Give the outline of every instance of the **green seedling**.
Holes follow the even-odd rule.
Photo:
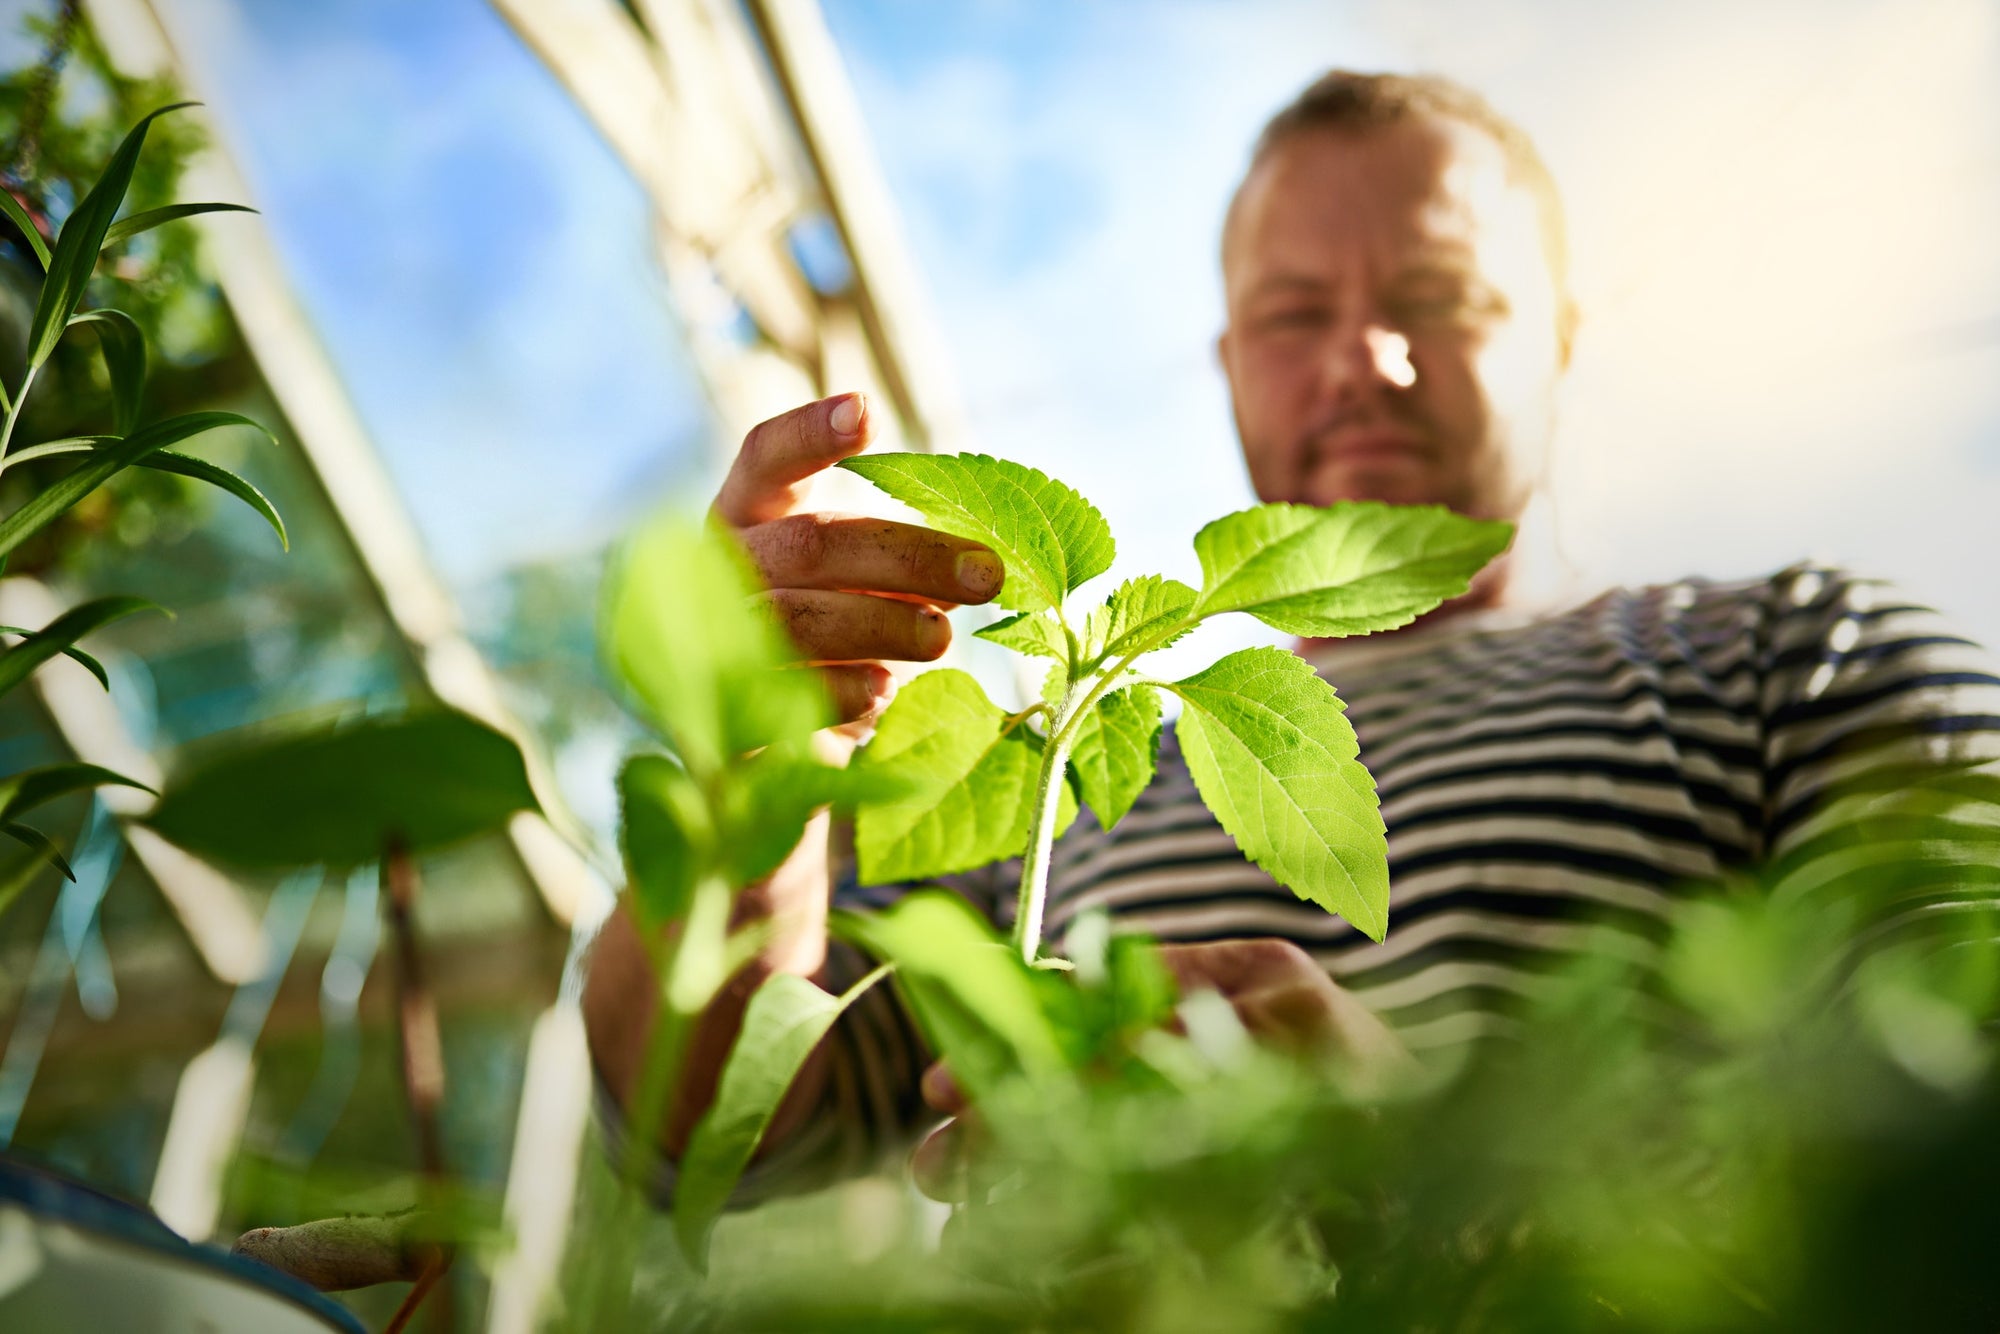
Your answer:
[[[1012,940],[1027,962],[1038,958],[1053,843],[1083,802],[1107,829],[1116,825],[1154,775],[1165,690],[1182,703],[1178,734],[1202,799],[1249,857],[1281,883],[1379,941],[1387,928],[1386,840],[1373,786],[1337,693],[1298,656],[1277,648],[1244,649],[1178,681],[1149,678],[1142,661],[1214,616],[1242,612],[1294,636],[1343,637],[1396,629],[1466,591],[1473,576],[1511,541],[1511,525],[1470,519],[1436,506],[1266,504],[1216,519],[1193,538],[1204,579],[1201,589],[1155,575],[1129,579],[1085,615],[1070,604],[1079,587],[1110,569],[1116,545],[1103,516],[1077,492],[1021,464],[979,455],[886,454],[841,463],[943,530],[982,543],[1001,555],[1008,574],[998,602],[1015,614],[976,633],[994,644],[1051,662],[1041,698],[1015,714],[1000,708],[964,671],[933,671],[901,690],[857,764],[864,773],[886,768],[909,786],[901,796],[859,805],[855,844],[864,883],[921,880],[1018,856],[1024,858]]]

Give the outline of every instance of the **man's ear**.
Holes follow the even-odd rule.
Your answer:
[[[1567,372],[1572,361],[1576,336],[1581,317],[1580,309],[1574,299],[1565,294],[1561,299],[1557,317],[1557,329],[1559,360],[1559,369]]]
[[[1233,390],[1232,341],[1232,331],[1227,325],[1217,334],[1214,345],[1214,353],[1218,366],[1225,372],[1225,377],[1229,379]]]

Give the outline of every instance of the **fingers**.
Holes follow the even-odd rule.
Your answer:
[[[752,527],[790,514],[801,501],[805,482],[841,459],[861,452],[868,440],[869,426],[866,398],[851,392],[808,404],[757,425],[747,436],[714,503],[715,513],[725,522],[738,527]]]
[[[941,1203],[954,1204],[966,1202],[970,1195],[964,1148],[965,1129],[960,1122],[953,1119],[930,1133],[911,1154],[910,1164],[914,1185],[928,1198]]]
[[[741,533],[743,545],[768,587],[856,591],[902,595],[940,603],[985,603],[1000,591],[1005,567],[994,553],[975,543],[915,525],[879,519],[797,514],[758,524]]]
[[[952,640],[948,619],[933,607],[861,594],[780,587],[763,596],[808,662],[845,663],[885,660],[928,662],[941,656]]]
[[[850,723],[872,718],[885,708],[894,695],[895,681],[889,670],[876,661],[831,666],[821,669],[826,681],[828,693],[839,722]]]
[[[945,1063],[940,1061],[928,1066],[920,1081],[920,1092],[926,1104],[934,1110],[947,1115],[955,1116],[964,1112],[968,1102]]]

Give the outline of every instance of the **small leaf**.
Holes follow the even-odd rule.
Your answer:
[[[93,272],[103,240],[125,196],[151,122],[159,116],[194,103],[178,103],[149,113],[126,135],[99,178],[61,226],[47,264],[47,273],[30,327],[27,364],[31,368],[41,366],[55,346],[77,306]]]
[[[76,877],[70,865],[58,849],[47,837],[31,827],[16,823],[0,824],[0,832],[22,843],[36,852],[48,863],[56,867],[66,879],[74,882]]]
[[[775,742],[802,739],[833,720],[818,673],[789,666],[795,655],[775,621],[752,599],[761,590],[738,546],[721,530],[678,518],[650,523],[629,540],[609,577],[603,633],[605,659],[629,691],[638,710],[666,739],[696,776],[718,774],[739,756]]]
[[[98,659],[84,651],[71,646],[60,650],[61,654],[76,662],[90,672],[107,691],[111,688],[106,670]],[[0,625],[0,634],[28,635],[33,632],[24,627]]]
[[[1006,726],[1007,715],[989,700],[975,680],[960,670],[929,671],[902,688],[879,722],[874,739],[857,757],[854,768],[864,776],[885,772],[907,782],[907,790],[888,800],[863,800],[858,807],[855,838],[860,877],[867,885],[931,877],[973,868],[1020,853],[1025,848],[1041,757],[1040,742],[1021,726]]]
[[[50,260],[49,248],[34,220],[10,189],[0,184],[0,210],[12,221],[28,244],[44,271],[48,268]]]
[[[289,550],[288,533],[281,517],[266,497],[251,483],[234,473],[208,461],[170,450],[159,450],[138,460],[138,466],[183,476],[208,483],[240,499],[268,523],[279,538],[283,548]]]
[[[1084,800],[1107,831],[1116,826],[1151,780],[1155,772],[1161,725],[1161,706],[1156,692],[1151,687],[1136,685],[1105,694],[1080,724],[1071,753],[1071,766]]]
[[[976,1097],[1016,1071],[1045,1076],[1063,1068],[1063,1045],[1040,1001],[1032,970],[968,902],[944,890],[920,890],[905,895],[880,914],[835,913],[833,928],[879,960],[896,966],[896,986],[911,999],[913,1012],[933,1049],[949,1061],[955,1077]]]
[[[1091,613],[1084,632],[1084,656],[1086,662],[1116,661],[1183,620],[1187,624],[1153,645],[1154,649],[1167,647],[1195,627],[1189,615],[1198,597],[1196,591],[1181,582],[1153,575],[1128,580],[1114,591],[1104,604]]]
[[[498,829],[517,811],[538,809],[519,749],[510,738],[460,713],[439,709],[241,739],[174,782],[146,822],[188,850],[247,867],[360,866],[376,861],[391,839],[418,854]]]
[[[1018,614],[975,630],[976,636],[1025,655],[1038,655],[1067,663],[1069,656],[1069,643],[1061,626],[1046,612],[1029,612]]]
[[[806,1061],[845,1009],[889,970],[877,968],[836,999],[804,978],[783,972],[769,977],[747,1003],[740,1033],[721,1074],[713,1104],[692,1133],[678,1167],[674,1196],[674,1226],[685,1256],[705,1272],[710,1234],[778,1109]]]
[[[115,429],[121,435],[130,432],[137,423],[147,374],[147,352],[145,336],[136,322],[124,312],[106,308],[75,315],[68,322],[69,327],[92,326],[98,335],[112,393]]]
[[[1242,610],[1284,632],[1305,636],[1338,637],[1397,628],[1466,590],[1472,577],[1511,541],[1510,524],[1469,519],[1440,506],[1405,506],[1351,501],[1324,508],[1282,504],[1262,505],[1220,518],[1203,528],[1194,539],[1206,580],[1196,610],[1201,617]]]
[[[176,204],[143,211],[115,222],[107,229],[100,249],[108,248],[139,234],[168,222],[195,215],[228,211],[254,213],[259,211],[246,205],[210,202]]]
[[[112,621],[142,611],[161,611],[155,604],[136,597],[114,596],[86,602],[62,614],[40,631],[24,632],[8,627],[4,628],[11,633],[27,633],[22,643],[0,651],[0,696],[14,688],[40,665],[59,653],[67,653],[78,658],[109,689],[108,679],[101,665],[71,648],[76,640]]]
[[[1059,609],[1067,594],[1111,566],[1116,546],[1103,516],[1074,490],[1025,465],[977,454],[939,455],[892,453],[849,457],[837,465],[861,475],[883,491],[919,512],[934,527],[988,546],[1002,557],[1008,575],[997,600],[1006,609],[1021,611]]]
[[[0,782],[0,821],[9,821],[50,801],[75,792],[113,785],[129,787],[148,792],[154,791],[148,785],[97,765],[81,762],[66,762],[44,766],[13,775]]]
[[[1286,650],[1265,647],[1238,651],[1173,687],[1185,703],[1178,729],[1184,755],[1202,798],[1249,858],[1300,897],[1341,915],[1371,939],[1381,940],[1386,929],[1388,891],[1385,833],[1372,778],[1358,760],[1358,746],[1338,695],[1305,661]]]
[[[264,427],[238,413],[201,410],[152,423],[115,444],[93,450],[93,457],[30,499],[0,523],[0,556],[5,556],[116,473],[177,442],[222,427],[236,425],[252,427],[271,439]]]

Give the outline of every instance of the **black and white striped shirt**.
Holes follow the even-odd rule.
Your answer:
[[[1085,813],[1057,846],[1047,918],[1052,938],[1087,908],[1104,908],[1119,926],[1175,942],[1272,935],[1301,944],[1422,1052],[1507,1029],[1509,1006],[1579,950],[1617,948],[1645,960],[1657,949],[1672,905],[1691,888],[1766,865],[1824,829],[1826,792],[1874,767],[2000,760],[2000,678],[1977,647],[1889,586],[1827,568],[1797,565],[1761,581],[1694,581],[1607,593],[1571,610],[1529,619],[1477,613],[1388,637],[1303,648],[1343,697],[1382,801],[1391,876],[1389,931],[1379,944],[1283,888],[1245,859],[1200,801],[1171,730],[1162,739],[1159,775],[1116,829],[1106,832]],[[915,1085],[927,1058],[889,988],[876,988],[838,1027],[828,1103],[812,1140],[880,1145],[905,1134],[923,1116]],[[1004,925],[1014,909],[1014,868],[1001,866],[953,882]],[[837,897],[850,906],[877,906],[897,890],[846,889]],[[859,963],[835,958],[830,984]]]

